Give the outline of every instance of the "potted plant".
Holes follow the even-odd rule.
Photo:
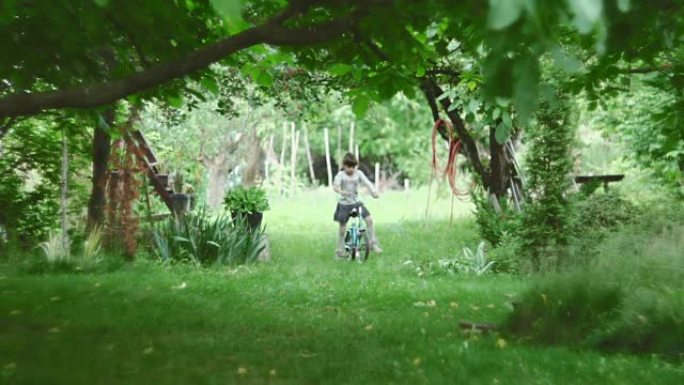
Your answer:
[[[184,181],[182,173],[177,172],[174,178],[173,189],[173,193],[171,196],[173,206],[173,210],[176,215],[183,215],[190,210],[191,196],[185,193],[184,192]]]
[[[234,220],[245,220],[248,224],[250,229],[254,230],[260,227],[263,217],[263,212],[270,208],[266,194],[264,190],[255,186],[247,188],[239,186],[228,191],[225,196],[224,201],[226,209],[230,212]]]

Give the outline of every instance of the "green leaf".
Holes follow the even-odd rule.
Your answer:
[[[468,104],[468,111],[472,112],[473,114],[477,113],[480,104],[478,100],[476,99],[471,99]]]
[[[206,90],[210,92],[215,95],[219,95],[219,88],[218,83],[217,83],[215,78],[211,77],[204,77],[200,82],[202,87]]]
[[[259,86],[266,87],[272,87],[274,79],[270,72],[261,68],[256,67],[251,70],[251,75],[253,79]]]
[[[504,144],[508,139],[510,135],[511,127],[512,126],[507,125],[503,120],[496,128],[495,133],[495,137],[496,141],[500,144]]]
[[[631,7],[630,0],[617,0],[617,5],[619,10],[626,13],[627,12],[629,11]]]
[[[495,30],[501,30],[511,25],[518,20],[521,15],[523,8],[523,3],[518,0],[489,0],[490,8],[488,15],[488,27]]]
[[[579,73],[583,71],[583,64],[580,60],[575,57],[568,54],[563,48],[559,46],[555,46],[551,51],[552,56],[554,61],[559,68],[564,71],[570,74],[575,74]]]
[[[226,20],[235,21],[241,19],[242,4],[242,0],[211,0],[212,5],[217,14]]]
[[[110,0],[94,0],[94,2],[97,6],[102,7],[106,7],[108,5],[109,1]]]
[[[574,23],[580,33],[586,34],[592,31],[595,24],[599,19],[603,10],[603,0],[567,0],[569,7],[575,15]]]
[[[177,94],[175,95],[171,95],[167,96],[167,101],[170,106],[176,108],[181,108],[183,105],[184,100],[182,96],[183,95]]]
[[[327,71],[330,73],[336,76],[342,76],[348,73],[352,70],[353,67],[351,65],[342,63],[338,63],[334,65]]]
[[[524,125],[530,121],[537,106],[539,95],[539,64],[538,59],[529,54],[516,59],[512,70],[513,74],[514,86],[513,94],[520,122]]]
[[[477,87],[478,85],[476,81],[470,80],[472,81],[467,82],[467,84],[466,84],[470,91],[474,91]]]
[[[352,105],[352,110],[357,117],[360,117],[364,115],[368,109],[370,104],[370,98],[365,95],[359,95],[354,98]]]
[[[426,70],[423,66],[419,66],[416,71],[416,77],[423,77],[425,75],[426,71]]]

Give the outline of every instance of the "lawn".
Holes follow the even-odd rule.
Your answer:
[[[295,198],[274,198],[266,218],[273,256],[272,262],[247,267],[198,269],[186,266],[164,266],[143,259],[110,273],[29,275],[4,262],[0,271],[0,384],[455,384],[678,384],[684,382],[684,367],[651,358],[611,355],[526,344],[497,336],[465,335],[459,328],[458,320],[499,322],[510,312],[510,299],[527,287],[524,279],[505,276],[467,277],[445,276],[422,278],[403,265],[406,260],[438,258],[456,253],[464,246],[475,246],[479,240],[469,215],[471,205],[455,201],[453,225],[449,225],[451,202],[447,199],[433,200],[427,221],[425,217],[426,193],[424,189],[410,194],[392,193],[368,204],[377,219],[385,253],[361,264],[334,261],[335,224],[331,221],[334,201],[326,191],[307,192]]]

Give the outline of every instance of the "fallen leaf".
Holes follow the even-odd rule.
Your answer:
[[[143,350],[143,354],[148,355],[154,352],[154,348],[153,347],[149,347]]]
[[[450,305],[450,307],[454,308],[458,308],[459,307],[458,303],[454,302],[451,302]]]
[[[493,304],[489,304],[488,303],[487,308],[491,309],[495,308],[495,305]]]
[[[54,327],[48,330],[50,331],[48,332],[53,333],[60,333],[61,331],[62,330],[58,327]]]
[[[507,343],[504,338],[499,338],[497,341],[496,345],[501,349],[504,349],[506,347]]]
[[[365,326],[365,330],[368,331],[372,330],[373,329],[373,325],[372,324],[368,324],[370,325]]]
[[[174,286],[173,289],[181,290],[186,288],[187,286],[186,282],[183,282],[177,286]]]
[[[100,287],[101,285],[101,283],[100,282],[96,282],[94,285],[94,287]]]
[[[419,302],[415,302],[413,305],[417,307],[424,307],[427,305],[424,302],[420,301]]]
[[[17,365],[15,362],[11,362],[5,365],[4,364],[4,369],[7,370],[12,370],[16,369]]]
[[[415,366],[419,366],[421,363],[421,359],[420,357],[416,357],[415,359],[414,357],[413,364]]]
[[[50,300],[53,302],[59,301],[60,299],[60,297],[56,296],[52,297]]]
[[[430,300],[429,302],[428,300],[427,306],[430,307],[435,307],[437,305],[435,300]]]
[[[271,375],[269,376],[275,377],[277,373],[276,369],[271,369],[269,373]]]
[[[15,309],[10,312],[10,315],[14,316],[22,314],[22,311],[20,310]]]
[[[243,375],[247,374],[248,371],[247,368],[241,367],[240,366],[237,370],[237,374],[239,375]]]

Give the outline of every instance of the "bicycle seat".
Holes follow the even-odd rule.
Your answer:
[[[358,217],[358,213],[359,214],[357,209],[352,209],[350,213],[350,217]]]

